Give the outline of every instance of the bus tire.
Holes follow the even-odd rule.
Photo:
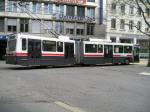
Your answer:
[[[113,65],[117,65],[120,64],[116,62],[114,63],[113,64]]]
[[[42,69],[47,68],[50,66],[44,65],[40,65],[39,68],[44,68]]]

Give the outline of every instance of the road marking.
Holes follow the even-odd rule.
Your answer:
[[[70,111],[71,112],[85,112],[80,109],[76,107],[71,106],[65,103],[59,101],[55,101],[54,103],[59,106],[65,109],[66,110]]]
[[[150,73],[146,72],[142,72],[138,74],[141,74],[139,75],[150,76]]]

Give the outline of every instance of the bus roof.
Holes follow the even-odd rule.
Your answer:
[[[59,38],[50,37],[46,36],[42,36],[38,35],[28,34],[19,33],[17,34],[13,34],[16,35],[17,38],[26,38],[30,39],[28,38],[34,39],[47,40],[59,41],[70,42],[74,42],[74,40],[72,40],[68,37],[70,36],[65,36],[61,35],[57,37]]]

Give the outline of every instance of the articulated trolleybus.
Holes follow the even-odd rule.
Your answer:
[[[27,66],[44,66],[65,65],[72,65],[77,64],[84,65],[89,64],[87,65],[107,64],[107,63],[118,64],[129,64],[129,63],[134,61],[134,58],[138,59],[138,55],[139,47],[134,46],[133,44],[117,43],[112,43],[112,42],[100,39],[96,39],[80,40],[71,39],[67,36],[58,36],[58,38],[54,38],[37,36],[27,34],[23,34],[20,33],[16,34],[10,35],[8,40],[6,54],[6,62],[7,64],[11,64]]]

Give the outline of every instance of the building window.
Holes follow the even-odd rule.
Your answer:
[[[57,33],[63,34],[64,32],[64,23],[62,22],[56,22],[55,25],[55,29]]]
[[[145,32],[148,32],[149,30],[149,28],[145,28]]]
[[[138,21],[137,24],[137,30],[141,30],[142,25],[141,21]]]
[[[73,35],[74,33],[74,29],[68,28],[66,28],[66,34],[70,34]]]
[[[103,24],[104,18],[106,17],[104,17],[106,13],[104,13],[104,9],[105,11],[103,0],[99,0],[99,7],[100,5],[99,12],[99,23],[100,25]]]
[[[64,5],[56,5],[56,9],[55,10],[56,12],[55,13],[59,15],[64,15]]]
[[[95,2],[95,0],[87,0],[87,2]]]
[[[149,43],[147,39],[139,39],[137,40],[138,42],[137,43],[139,44],[141,48],[146,48],[148,51],[147,47],[148,49]]]
[[[8,6],[7,10],[10,12],[17,12],[17,7],[15,6],[16,2],[14,1],[8,1]]]
[[[77,23],[76,26],[77,26],[76,29],[76,34],[79,35],[84,35],[85,33],[85,24]]]
[[[0,1],[0,12],[3,11],[5,11],[5,1]]]
[[[111,42],[115,43],[116,41],[116,37],[112,37],[110,38]]]
[[[120,39],[120,42],[123,43],[133,43],[133,39]]]
[[[29,20],[27,19],[20,19],[20,32],[28,32],[29,30]]]
[[[32,20],[32,33],[41,33],[40,28],[41,30],[41,25],[39,21],[40,20]]]
[[[147,16],[150,16],[150,8],[146,8],[146,12]]]
[[[32,11],[34,14],[41,13],[41,4],[39,3],[33,3],[32,10]]]
[[[20,12],[24,13],[28,12],[29,8],[29,2],[21,2],[20,8]]]
[[[44,14],[52,14],[53,12],[53,4],[45,3],[44,6]]]
[[[111,27],[112,29],[116,29],[116,19],[111,19]]]
[[[73,35],[75,31],[75,23],[67,22],[66,25],[66,34],[70,34]]]
[[[85,7],[79,6],[77,8],[77,16],[80,17],[85,17]]]
[[[8,19],[8,24],[7,22],[8,27],[6,28],[8,28],[8,32],[16,32],[17,30],[17,20],[15,19]]]
[[[145,28],[145,32],[149,32],[149,27],[146,23]]]
[[[123,14],[124,16],[125,12],[125,5],[123,3],[121,6],[121,14]]]
[[[87,16],[91,18],[95,18],[95,8],[89,7],[87,9]]]
[[[70,16],[74,17],[75,15],[75,7],[70,5],[67,5],[66,14],[66,16]]]
[[[42,33],[50,33],[52,31],[53,27],[53,22],[51,21],[44,21],[42,27]]]
[[[114,13],[116,13],[116,5],[117,4],[113,3],[111,5],[111,11]]]
[[[95,25],[93,24],[87,24],[87,35],[94,35],[94,33]]]
[[[129,14],[132,15],[134,14],[134,6],[130,6],[129,10]]]
[[[77,31],[77,35],[84,35],[84,29],[79,29],[78,27]]]
[[[4,23],[4,18],[0,18],[0,32],[4,32],[4,25],[5,21]]]
[[[138,8],[138,14],[140,17],[142,13],[142,9],[140,8]]]
[[[129,30],[133,30],[134,21],[133,23],[132,19],[130,22],[129,20]]]
[[[122,19],[120,21],[120,29],[123,29],[124,31],[125,27],[125,21],[126,20]]]

